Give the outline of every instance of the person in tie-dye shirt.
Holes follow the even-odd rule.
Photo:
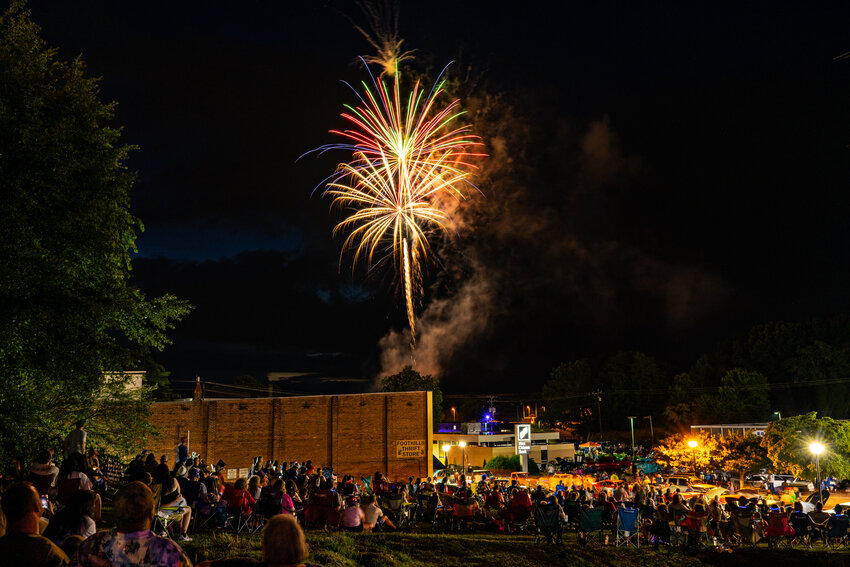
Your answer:
[[[111,532],[100,532],[86,539],[80,546],[77,565],[84,567],[122,567],[127,566],[152,567],[192,567],[192,563],[178,544],[167,538],[157,536],[150,530],[154,513],[154,501],[152,491],[140,481],[130,483],[118,492],[114,505],[116,526]]]

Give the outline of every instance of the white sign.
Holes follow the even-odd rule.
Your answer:
[[[528,454],[531,448],[531,424],[515,424],[515,453],[519,455]]]

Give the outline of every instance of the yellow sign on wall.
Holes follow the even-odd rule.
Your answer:
[[[396,447],[397,451],[396,458],[420,458],[425,456],[426,452],[426,440],[396,440]]]

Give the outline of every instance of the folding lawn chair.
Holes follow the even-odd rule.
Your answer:
[[[615,544],[617,547],[624,546],[632,546],[640,548],[640,536],[639,532],[640,520],[640,511],[635,508],[618,508]]]
[[[794,535],[790,541],[791,548],[800,545],[812,548],[812,530],[809,518],[804,512],[793,512],[789,519],[790,525],[794,532]]]
[[[562,543],[563,525],[561,518],[561,511],[557,504],[547,503],[549,504],[538,504],[534,509],[534,520],[536,528],[535,543],[536,544],[545,539],[546,543]]]
[[[765,531],[765,537],[769,547],[773,548],[785,545],[790,547],[791,539],[794,535],[794,531],[789,525],[787,516],[783,513],[779,511],[771,511],[768,516],[767,525]]]
[[[826,532],[826,546],[835,549],[839,549],[847,546],[850,527],[850,517],[843,515],[836,515],[828,520]]]
[[[579,511],[579,542],[582,546],[590,541],[590,535],[596,532],[599,536],[598,541],[601,543],[603,535],[602,512],[602,508],[586,508],[582,507]]]

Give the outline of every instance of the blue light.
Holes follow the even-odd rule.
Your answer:
[[[485,414],[484,419],[485,417],[485,421],[489,421],[491,416],[489,415],[491,414]]]

